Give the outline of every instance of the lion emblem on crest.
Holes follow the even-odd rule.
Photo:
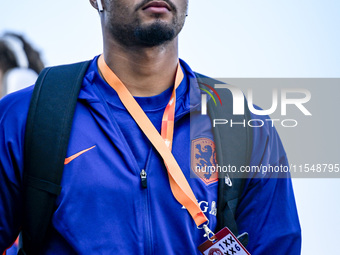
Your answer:
[[[211,139],[205,138],[200,138],[192,141],[191,156],[191,167],[193,171],[200,179],[204,181],[204,183],[208,185],[213,183],[218,180],[218,173],[215,171],[211,171],[212,167],[216,167],[217,163],[216,158],[215,144]]]

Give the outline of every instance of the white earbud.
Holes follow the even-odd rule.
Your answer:
[[[97,0],[97,3],[99,12],[103,12],[104,9],[103,8],[101,0]]]

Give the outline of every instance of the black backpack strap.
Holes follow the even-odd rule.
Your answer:
[[[209,116],[212,122],[215,119],[226,119],[230,123],[223,125],[216,125],[213,131],[217,156],[217,160],[220,166],[235,166],[237,170],[242,166],[249,165],[252,151],[253,137],[252,139],[253,132],[247,123],[250,118],[250,112],[245,99],[245,115],[233,115],[233,97],[231,92],[227,89],[215,89],[220,97],[223,104],[215,106],[213,100],[209,100],[207,106]],[[235,214],[240,197],[242,195],[246,176],[240,173],[230,173],[219,171],[218,190],[217,227],[216,232],[226,226],[237,236],[238,232],[237,226],[235,218]],[[220,81],[195,73],[200,87],[205,88],[204,84],[214,87],[215,84],[223,84]],[[243,244],[247,245],[248,239],[247,234],[242,234],[242,238]],[[235,124],[245,122],[245,126],[238,124],[231,126],[230,122],[231,118]]]
[[[77,100],[84,76],[90,62],[86,62],[49,68],[44,69],[39,76],[34,89],[27,118],[26,127],[24,151],[24,181],[23,204],[24,208],[22,232],[21,235],[23,247],[21,249],[21,254],[38,254],[38,251],[41,247],[55,209],[55,200],[62,190],[60,186],[66,153],[67,153],[68,143],[73,121],[73,117]]]

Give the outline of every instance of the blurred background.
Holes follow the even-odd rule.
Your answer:
[[[254,78],[340,78],[340,52],[339,48],[340,34],[340,0],[243,0],[191,0],[189,4],[189,14],[185,27],[180,36],[180,57],[190,64],[194,70],[213,77]],[[35,48],[39,49],[45,66],[62,64],[91,59],[102,52],[101,31],[98,14],[91,6],[88,0],[64,0],[54,1],[30,0],[0,1],[0,35],[8,31],[22,34]],[[303,255],[330,254],[337,254],[338,232],[340,228],[340,179],[332,178],[295,178],[293,181],[303,234]],[[312,146],[321,151],[327,150],[312,142],[314,137],[310,137],[310,143],[303,144],[306,148]],[[289,138],[283,140],[289,149],[295,141]],[[340,135],[335,132],[327,135],[338,139]],[[340,163],[339,157],[337,157],[327,163]],[[322,129],[315,136],[325,135]],[[287,149],[288,156],[292,153]]]

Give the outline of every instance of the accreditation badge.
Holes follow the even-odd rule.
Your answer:
[[[250,255],[250,254],[246,249],[234,235],[227,227],[226,227],[213,236],[212,238],[216,239],[212,241],[208,240],[202,244],[198,247],[199,251],[204,255]]]

